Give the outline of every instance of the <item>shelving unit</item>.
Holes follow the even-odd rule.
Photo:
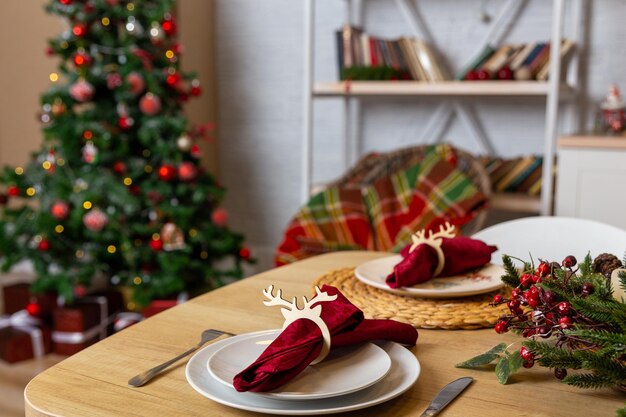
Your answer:
[[[387,97],[442,97],[442,102],[426,125],[422,138],[428,141],[438,141],[453,115],[457,115],[484,152],[491,155],[495,153],[493,145],[468,104],[468,100],[478,100],[501,97],[513,97],[523,99],[539,99],[544,101],[546,118],[543,153],[542,197],[517,194],[496,194],[492,197],[491,206],[498,209],[551,215],[553,211],[553,188],[559,102],[576,98],[578,79],[578,54],[575,53],[567,72],[566,80],[561,81],[561,59],[558,48],[550,48],[550,78],[547,82],[533,81],[448,81],[440,82],[402,81],[314,82],[313,72],[314,56],[314,0],[306,0],[304,11],[305,45],[305,77],[302,179],[302,197],[305,202],[310,195],[312,183],[312,100],[336,97],[343,99],[344,141],[343,151],[346,169],[358,156],[361,110],[361,101]],[[506,0],[478,50],[482,50],[487,44],[498,45],[501,40],[500,26],[523,7],[525,0]],[[431,44],[435,44],[421,15],[410,0],[395,0],[396,5],[416,36]],[[562,38],[565,0],[553,0],[551,36],[551,45],[559,45]],[[571,0],[569,3],[573,25],[572,39],[579,40],[582,15],[582,0]],[[346,0],[346,23],[360,25],[362,18],[362,0]],[[576,106],[570,106],[570,129],[574,130]]]

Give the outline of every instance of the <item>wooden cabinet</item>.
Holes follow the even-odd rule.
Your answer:
[[[626,138],[582,136],[560,138],[558,144],[558,169],[556,193],[556,214],[562,216],[579,217],[598,221],[626,229],[626,193],[622,192],[626,181]]]

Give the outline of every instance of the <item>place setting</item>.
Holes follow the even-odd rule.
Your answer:
[[[367,261],[354,268],[347,268],[328,272],[315,281],[314,285],[334,285],[343,292],[370,317],[381,318],[394,318],[411,324],[417,328],[436,329],[479,329],[493,326],[504,311],[502,306],[494,308],[492,302],[494,292],[500,291],[504,285],[500,278],[504,272],[504,267],[491,257],[499,249],[479,239],[457,235],[456,227],[445,222],[434,230],[420,230],[411,236],[411,241],[399,253]]]
[[[338,290],[330,286],[317,287],[315,296],[309,300],[304,296],[300,307],[296,297],[287,302],[282,296],[282,291],[271,286],[263,291],[266,306],[280,306],[285,322],[283,328],[243,334],[220,340],[202,349],[189,360],[186,369],[186,379],[197,392],[214,401],[234,408],[271,414],[294,415],[316,415],[352,411],[376,405],[401,395],[413,386],[420,374],[420,363],[409,348],[416,344],[418,334],[413,326],[392,320],[365,319],[363,313]]]

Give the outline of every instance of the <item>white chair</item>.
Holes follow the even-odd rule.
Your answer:
[[[538,258],[548,261],[561,262],[566,255],[574,255],[580,262],[589,252],[593,258],[602,253],[611,253],[622,259],[626,251],[626,231],[616,227],[595,221],[577,218],[561,217],[549,217],[532,217],[500,223],[477,232],[471,237],[482,240],[486,243],[498,246],[498,251],[492,255],[492,262],[501,264],[502,255],[506,254],[529,262],[531,256],[536,262]]]

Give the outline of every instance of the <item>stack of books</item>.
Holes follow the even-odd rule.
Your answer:
[[[525,193],[532,196],[537,196],[541,194],[542,176],[542,164],[543,160],[542,156],[531,155],[510,159],[506,159],[495,157],[484,156],[479,159],[489,174],[492,184],[493,191],[498,193],[507,192]]]
[[[460,80],[530,80],[547,81],[549,74],[550,42],[532,42],[527,44],[513,45],[504,45],[499,48],[488,47],[466,68],[456,78]],[[560,51],[561,58],[565,60],[573,49],[574,43],[566,39],[561,42]]]
[[[354,26],[344,25],[343,29],[336,31],[336,39],[340,80],[400,79],[433,82],[450,79],[447,72],[432,47],[424,41],[409,37],[404,37],[392,40],[373,37]]]

